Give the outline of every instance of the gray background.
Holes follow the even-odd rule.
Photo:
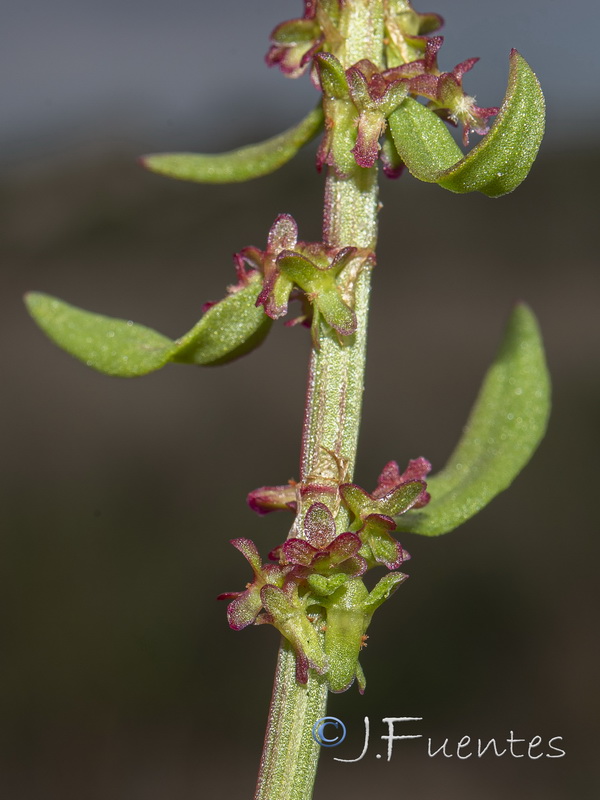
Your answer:
[[[230,253],[250,243],[261,246],[276,213],[291,212],[306,240],[319,238],[322,182],[313,170],[314,146],[275,175],[238,187],[203,187],[170,182],[145,173],[134,164],[137,154],[163,148],[225,149],[275,133],[299,118],[315,99],[308,81],[289,82],[261,62],[273,24],[300,12],[301,2],[221,2],[211,9],[193,2],[23,2],[2,8],[2,181],[0,188],[3,371],[0,572],[1,657],[0,704],[0,790],[16,799],[250,797],[261,747],[277,643],[276,632],[266,627],[230,632],[215,594],[244,587],[248,566],[227,541],[241,534],[253,538],[264,553],[284,537],[291,518],[258,518],[244,506],[248,490],[296,476],[308,342],[305,331],[276,326],[259,351],[228,367],[204,370],[174,366],[140,380],[118,381],[92,373],[50,345],[26,316],[19,298],[28,289],[41,289],[93,310],[137,320],[175,337],[193,325],[205,300],[219,298],[233,277]],[[324,753],[315,798],[365,796],[568,800],[598,796],[598,606],[598,370],[597,143],[598,13],[593,2],[440,2],[429,6],[449,18],[440,63],[445,69],[474,54],[483,58],[464,82],[484,106],[497,103],[504,91],[509,47],[521,49],[541,78],[548,101],[549,133],[527,183],[507,198],[458,197],[406,177],[383,185],[380,249],[374,285],[365,406],[356,479],[371,488],[384,461],[425,455],[440,469],[455,443],[514,300],[526,299],[540,317],[554,383],[554,410],[548,437],[512,489],[458,531],[434,541],[405,536],[411,579],[376,616],[363,660],[369,686],[363,699],[355,690],[333,698],[329,709],[349,725],[348,746]],[[422,741],[398,744],[391,764],[375,759],[384,716],[423,716],[420,731],[439,745],[447,738],[564,737],[565,759],[428,758]],[[356,757],[365,714],[372,720],[372,750],[359,764],[337,764],[332,756]]]

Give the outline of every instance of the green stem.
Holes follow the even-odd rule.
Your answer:
[[[311,352],[301,460],[301,481],[312,484],[339,484],[341,479],[350,481],[355,465],[364,382],[368,307],[370,291],[371,266],[367,266],[359,275],[355,289],[356,333],[342,340],[332,331],[321,329],[318,347]],[[357,167],[354,174],[348,178],[340,180],[330,168],[325,189],[324,242],[338,248],[350,245],[374,250],[377,236],[377,168],[367,170]],[[340,465],[344,466],[344,474],[340,476]],[[348,520],[338,519],[341,525]]]
[[[301,685],[295,680],[296,660],[294,650],[283,637],[279,651],[272,697],[256,792],[256,800],[309,800],[314,782],[320,747],[312,737],[313,724],[326,713],[327,679],[310,670],[307,685]]]
[[[357,282],[355,308],[358,324],[356,333],[342,342],[334,334],[322,332],[318,347],[312,350],[304,428],[301,476],[303,482],[339,483],[338,461],[343,458],[347,466],[346,479],[350,479],[355,461],[363,389],[370,277],[370,269],[364,269]],[[255,800],[309,800],[312,794],[320,748],[313,739],[312,729],[315,722],[326,715],[327,680],[310,669],[306,686],[296,682],[294,650],[283,638],[280,648]],[[326,243],[340,246],[342,242],[373,249],[376,237],[377,182],[375,170],[360,170],[357,175],[342,182],[332,172],[327,176],[326,195],[327,214],[324,235]],[[342,531],[347,520],[343,506],[338,512],[336,522]]]
[[[356,333],[341,340],[335,333],[320,326],[319,341],[311,354],[301,456],[301,483],[337,485],[341,479],[350,480],[355,465],[364,381],[366,341],[371,268],[367,267],[358,275],[355,290]],[[313,724],[326,714],[327,680],[310,669],[306,686],[296,682],[294,651],[284,638],[280,648],[255,800],[311,800],[320,748],[312,737]],[[378,186],[377,168],[367,169],[357,167],[349,177],[341,179],[330,169],[326,180],[323,236],[325,244],[336,247],[353,246],[375,250],[377,235]],[[382,64],[383,32],[382,0],[345,0],[340,28],[345,41],[336,55],[346,68],[361,59],[368,58],[376,64]],[[337,508],[336,522],[342,531],[348,520],[345,511]],[[297,525],[303,514],[301,508],[290,535],[298,535]]]

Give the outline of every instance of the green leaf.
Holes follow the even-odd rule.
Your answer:
[[[464,155],[454,140],[447,126],[437,114],[419,102],[409,97],[388,118],[389,128],[398,154],[413,176],[425,182],[437,182],[442,173],[456,164]]]
[[[364,603],[364,609],[371,614],[396,591],[400,584],[406,580],[408,576],[402,573],[396,572],[391,572],[381,578],[369,594],[367,599]]]
[[[389,535],[388,531],[379,526],[375,525],[371,527],[367,524],[361,536],[368,544],[371,550],[372,556],[379,565],[389,565],[398,559],[398,551],[396,541]]]
[[[296,154],[301,147],[317,135],[323,125],[323,113],[320,104],[295,126],[261,143],[244,147],[230,152],[212,155],[185,153],[176,153],[156,154],[145,156],[140,159],[142,165],[151,171],[173,178],[204,183],[229,183],[242,182],[269,174],[285,164]]]
[[[321,314],[327,323],[342,335],[349,335],[356,331],[356,316],[354,312],[342,299],[340,291],[335,281],[335,270],[320,268],[302,254],[291,253],[287,255],[280,255],[277,259],[277,264],[283,275],[295,283],[304,291]]]
[[[432,499],[423,509],[409,511],[397,519],[397,530],[433,536],[449,532],[478,512],[510,484],[531,458],[545,432],[550,410],[550,381],[546,365],[541,338],[535,317],[527,306],[518,304],[511,316],[497,357],[486,375],[463,435],[444,469],[426,482]]]
[[[345,71],[342,65],[336,57],[330,52],[316,54],[315,60],[319,73],[319,78],[323,92],[328,98],[347,99],[349,96],[348,84]]]
[[[356,314],[342,299],[339,289],[336,287],[330,289],[326,289],[317,294],[314,301],[324,320],[342,336],[348,336],[356,331],[357,323]]]
[[[332,594],[342,585],[349,580],[349,576],[342,573],[335,574],[328,577],[314,573],[307,576],[307,581],[308,585],[313,593],[318,597],[326,597]]]
[[[188,333],[174,341],[151,329],[133,322],[109,317],[86,311],[53,297],[39,293],[30,293],[24,298],[30,314],[46,334],[60,347],[92,368],[109,375],[119,377],[137,377],[159,369],[171,361],[209,366],[222,364],[237,358],[255,348],[263,341],[272,323],[262,307],[256,307],[255,303],[262,284],[262,277],[257,274],[250,279],[248,285],[228,295],[209,309]]]
[[[26,295],[25,300],[29,312],[40,327],[57,345],[92,368],[107,374],[120,377],[132,377],[146,374],[165,366],[176,345],[170,339],[151,329],[125,320],[112,318],[85,311],[48,295],[33,292]]]
[[[259,292],[262,288],[262,276],[257,274],[250,280],[248,285],[232,293],[206,311],[198,323],[187,333],[176,341],[176,350],[170,355],[173,361],[209,366],[222,364],[241,356],[258,346],[264,339],[270,329],[272,321],[266,314],[262,306],[256,307],[256,300]]]
[[[520,54],[514,49],[511,54],[508,87],[502,107],[489,133],[464,157],[441,120],[429,109],[412,99],[407,99],[389,118],[390,130],[400,156],[415,177],[426,182],[434,182],[451,191],[458,193],[479,191],[491,197],[497,197],[513,191],[526,177],[538,152],[544,130],[544,98],[535,74]]]

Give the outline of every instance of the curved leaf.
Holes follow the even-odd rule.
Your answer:
[[[388,118],[389,129],[398,154],[413,176],[424,182],[437,182],[440,175],[462,159],[463,153],[454,140],[447,126],[437,114],[413,98],[408,97]]]
[[[121,377],[133,377],[147,374],[162,367],[168,362],[175,345],[173,341],[152,329],[125,320],[108,317],[83,310],[46,294],[32,292],[26,295],[25,300],[29,312],[40,327],[57,345],[92,368],[106,374]]]
[[[214,155],[186,153],[176,153],[156,154],[145,156],[140,159],[141,164],[151,171],[173,178],[204,183],[229,183],[242,182],[269,174],[291,160],[301,147],[312,139],[323,126],[323,113],[320,104],[295,126],[261,143],[248,146],[229,152]]]
[[[399,154],[411,173],[420,180],[437,183],[448,190],[458,193],[479,191],[491,197],[497,197],[513,191],[526,177],[537,154],[544,131],[544,98],[537,79],[525,59],[514,49],[511,53],[508,87],[502,107],[489,133],[464,157],[442,121],[429,109],[409,97],[389,118],[390,131]]]
[[[397,530],[433,536],[449,532],[478,512],[498,494],[509,486],[534,453],[545,432],[550,409],[550,381],[545,361],[541,338],[535,317],[527,306],[518,304],[511,316],[497,357],[486,375],[462,437],[444,469],[426,482],[432,500],[421,510],[408,511],[397,519]]]
[[[206,366],[223,364],[243,355],[256,347],[263,341],[273,322],[266,314],[262,306],[256,306],[256,299],[262,288],[262,276],[257,274],[249,282],[247,286],[232,293],[208,309],[197,324],[176,342],[176,347],[170,359],[177,362],[197,364]]]
[[[60,347],[93,369],[115,377],[138,377],[159,369],[170,362],[188,363],[209,366],[226,363],[257,347],[269,331],[272,321],[265,313],[263,308],[255,305],[262,283],[261,275],[251,277],[248,285],[228,295],[221,301],[211,306],[192,329],[178,340],[174,341],[151,329],[133,322],[89,312],[43,293],[30,293],[24,298],[30,314],[46,334]]]

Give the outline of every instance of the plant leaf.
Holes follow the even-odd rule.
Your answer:
[[[409,577],[405,574],[397,572],[392,572],[381,578],[370,593],[364,603],[365,610],[372,614],[376,609],[396,591],[400,584]]]
[[[83,310],[46,294],[31,292],[26,295],[25,300],[29,312],[43,331],[60,347],[95,370],[118,377],[134,377],[149,373],[162,367],[168,362],[175,345],[173,341],[152,329],[125,320],[108,317]]]
[[[355,312],[343,301],[340,293],[337,287],[325,289],[316,296],[314,301],[324,320],[342,336],[348,336],[355,332],[357,327],[357,320]]]
[[[389,118],[390,129],[398,153],[412,174],[420,180],[437,183],[448,190],[458,193],[479,191],[491,197],[497,197],[513,191],[526,177],[537,154],[544,131],[544,98],[537,79],[525,59],[514,49],[510,56],[510,67],[507,93],[495,122],[487,135],[464,157],[442,121],[432,111],[409,97]]]
[[[43,293],[30,293],[24,298],[30,314],[46,334],[60,347],[95,370],[117,377],[135,377],[144,375],[161,368],[171,361],[209,366],[222,364],[241,356],[259,345],[269,331],[272,321],[265,313],[263,308],[255,305],[258,293],[262,287],[262,277],[257,274],[250,278],[248,285],[228,295],[221,301],[210,307],[190,331],[175,341],[147,327],[128,321],[89,312]]]
[[[143,166],[153,172],[173,178],[203,183],[230,183],[241,182],[260,177],[274,171],[289,161],[301,147],[315,137],[323,125],[323,114],[320,104],[306,116],[300,123],[278,135],[258,144],[251,145],[229,152],[219,154],[169,153],[144,156],[139,160]]]
[[[409,511],[398,518],[396,530],[433,536],[449,532],[478,512],[510,484],[531,458],[544,434],[550,410],[550,381],[546,365],[541,338],[535,317],[527,306],[518,303],[509,320],[498,355],[486,375],[462,437],[444,469],[426,482],[432,499],[423,509]]]
[[[256,299],[262,287],[262,276],[257,274],[250,279],[248,285],[230,294],[207,310],[196,325],[176,342],[176,347],[170,357],[173,361],[207,366],[212,365],[219,365],[235,359],[255,348],[262,342],[270,329],[272,321],[266,314],[262,306],[256,307]]]
[[[409,97],[388,118],[389,128],[398,154],[413,176],[425,182],[437,182],[440,175],[462,159],[463,153],[454,140],[447,126],[437,114],[416,100]]]

